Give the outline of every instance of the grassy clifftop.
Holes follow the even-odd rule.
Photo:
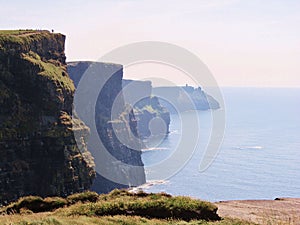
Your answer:
[[[18,30],[0,30],[0,35],[17,35],[31,33],[37,31],[33,29],[20,29]]]
[[[0,59],[3,59],[4,63],[6,61],[8,66],[12,65],[13,57],[19,57],[31,63],[40,70],[38,74],[57,81],[67,90],[74,93],[74,85],[72,81],[68,78],[66,70],[65,60],[66,58],[64,54],[65,37],[64,35],[55,33],[51,33],[45,30],[0,30]]]
[[[228,219],[221,219],[217,214],[217,208],[214,204],[207,202],[180,196],[174,197],[164,193],[156,194],[148,194],[143,192],[133,193],[123,190],[115,190],[110,193],[99,195],[93,192],[86,192],[69,196],[65,198],[51,197],[53,198],[28,197],[22,198],[6,207],[0,209],[3,215],[0,218],[0,224],[43,224],[52,225],[75,224],[79,225],[104,224],[218,224],[222,225],[231,224],[250,224],[243,221]]]
[[[9,41],[22,44],[28,44],[33,41],[38,39],[42,39],[43,37],[48,36],[49,38],[53,36],[58,34],[54,34],[49,31],[45,30],[34,30],[28,29],[30,30],[0,30],[0,43]]]

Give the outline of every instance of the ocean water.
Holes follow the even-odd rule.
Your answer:
[[[160,181],[151,181],[142,187],[146,192],[165,192],[175,195],[185,195],[211,201],[242,199],[273,199],[277,197],[300,197],[300,89],[254,88],[222,88],[225,103],[226,119],[225,135],[218,155],[209,168],[203,172],[199,172],[199,165],[208,142],[211,129],[211,113],[207,111],[198,111],[200,122],[200,139],[195,152],[184,168],[166,180]],[[149,167],[170,157],[178,145],[181,135],[181,119],[176,115],[171,115],[170,134],[159,146],[143,152],[142,157],[147,171]],[[189,111],[184,116],[189,117]]]

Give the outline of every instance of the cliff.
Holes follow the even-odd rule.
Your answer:
[[[145,175],[143,165],[141,158],[141,144],[138,139],[136,118],[131,107],[125,104],[123,97],[122,90],[123,67],[117,64],[94,62],[70,62],[68,65],[68,71],[76,87],[84,76],[92,78],[92,83],[97,84],[95,90],[89,86],[83,89],[89,89],[88,92],[98,95],[95,107],[89,108],[92,103],[87,100],[84,104],[86,109],[95,111],[96,132],[104,146],[98,145],[92,137],[87,146],[95,157],[97,171],[98,173],[92,189],[99,193],[108,192],[116,188],[124,188],[132,186],[137,186],[145,183]],[[100,159],[104,156],[103,151],[108,151],[115,159]],[[118,100],[117,107],[117,115],[112,116],[113,103]],[[109,179],[104,175],[108,172],[115,179]],[[89,121],[85,121],[88,126],[92,126]],[[115,182],[115,180],[121,180],[124,182]]]
[[[144,139],[148,138],[152,135],[167,135],[169,132],[170,118],[170,114],[166,108],[161,105],[157,97],[152,96],[152,86],[151,81],[124,80],[123,80],[123,90],[125,93],[125,101],[126,101],[133,105],[134,111],[137,121],[137,129],[140,137]]]
[[[57,195],[62,196],[90,188],[95,175],[93,160],[86,147],[86,139],[90,130],[77,118],[72,119],[72,109],[74,86],[67,73],[66,69],[64,49],[65,36],[61,34],[56,34],[45,31],[0,31],[0,159],[0,204],[13,200],[25,195],[38,195],[42,196]],[[74,132],[81,137],[81,144],[79,149],[75,141]]]
[[[157,87],[153,88],[153,95],[161,96],[165,99],[159,98],[161,105],[165,107],[172,113],[176,113],[176,111],[183,112],[181,111],[196,110],[200,110],[219,109],[220,107],[218,102],[214,98],[203,91],[200,87],[196,88],[187,85],[180,87],[175,86],[165,87]]]

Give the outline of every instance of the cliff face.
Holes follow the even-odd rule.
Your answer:
[[[139,135],[143,138],[147,138],[151,136],[160,135],[164,135],[164,136],[168,135],[169,131],[170,119],[170,114],[168,110],[160,104],[159,100],[156,96],[152,97],[145,98],[136,104],[134,108],[134,112],[136,116],[137,120],[138,130]]]
[[[174,113],[191,110],[200,110],[219,109],[220,107],[218,102],[214,98],[203,91],[200,87],[196,88],[189,86],[178,87],[174,87],[170,86],[171,87],[159,87],[153,88],[153,94],[159,96],[163,96],[165,99],[159,99],[162,105],[168,109],[172,113]]]
[[[64,49],[65,36],[60,34],[53,34],[47,31],[31,32],[0,32],[0,160],[0,204],[25,195],[38,195],[42,196],[55,195],[61,196],[87,189],[91,186],[95,175],[93,160],[86,147],[86,139],[90,130],[78,119],[72,119],[72,109],[74,86],[67,73],[66,69]],[[74,131],[81,135],[80,149],[75,143]]]
[[[169,132],[170,118],[170,114],[166,108],[161,105],[157,97],[152,97],[152,86],[151,81],[123,80],[123,86],[126,98],[125,101],[128,101],[137,99],[139,101],[133,101],[134,109],[134,113],[136,117],[137,121],[137,127],[138,133],[141,138],[147,138],[154,135],[167,135]]]
[[[100,193],[108,192],[116,188],[125,188],[131,186],[137,186],[145,183],[145,177],[143,165],[141,158],[141,143],[135,138],[138,137],[136,120],[133,111],[129,106],[125,104],[122,93],[122,85],[123,69],[121,65],[96,62],[70,62],[68,65],[68,71],[76,87],[83,76],[91,76],[96,75],[95,82],[98,82],[100,91],[97,100],[95,108],[89,110],[95,110],[95,119],[97,132],[103,144],[102,149],[99,145],[95,145],[92,139],[89,143],[88,148],[99,157],[104,157],[104,154],[98,153],[102,151],[108,151],[114,158],[114,160],[109,159],[107,160],[95,159],[98,173],[92,189]],[[119,114],[118,112],[117,118],[112,119],[112,108],[118,94],[120,94],[120,99],[117,105]],[[122,184],[110,180],[103,176],[104,170],[109,170],[116,180],[126,180]],[[131,146],[126,145],[121,141],[126,139],[126,142],[130,142]],[[89,102],[84,102],[87,108],[92,104]],[[89,90],[97,93],[98,90]],[[136,147],[133,150],[130,146]],[[136,168],[131,166],[137,166]]]

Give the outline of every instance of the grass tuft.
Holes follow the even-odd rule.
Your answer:
[[[88,202],[96,202],[98,200],[98,196],[99,196],[96,192],[92,192],[88,191],[86,192],[78,193],[71,195],[66,198],[69,203],[73,204],[79,202],[83,202],[81,203]]]
[[[64,198],[56,197],[48,197],[44,199],[38,196],[26,196],[28,197],[24,197],[20,198],[17,202],[12,203],[9,205],[1,209],[0,212],[10,214],[15,213],[34,212],[32,213],[51,211],[65,206],[69,203]]]

